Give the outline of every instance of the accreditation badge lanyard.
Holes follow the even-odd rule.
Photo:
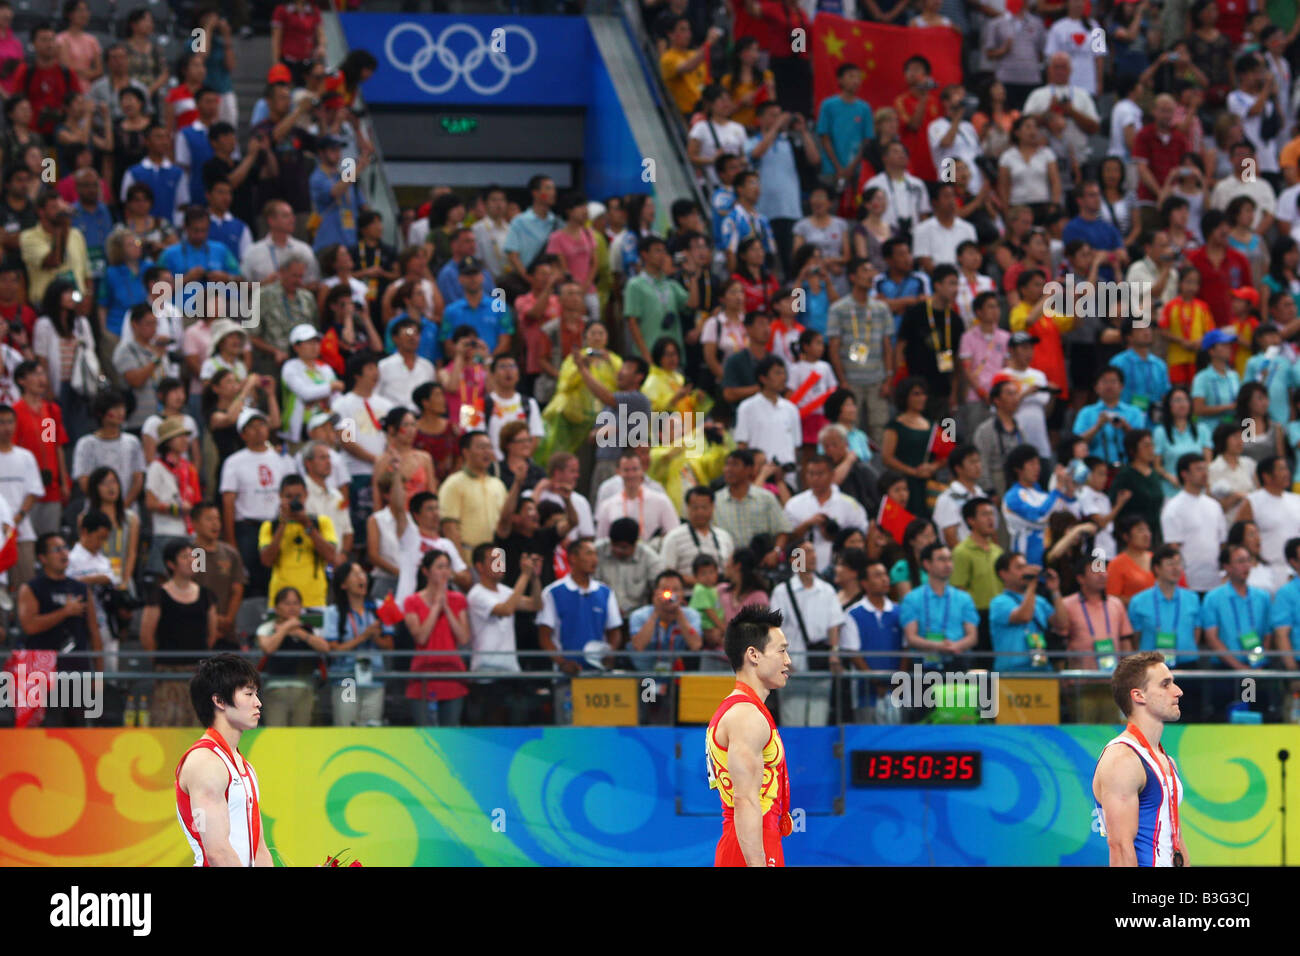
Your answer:
[[[789,809],[790,794],[787,764],[783,758],[781,762],[778,783],[778,805],[781,812],[780,825],[780,833],[782,837],[789,836],[793,831],[793,824]],[[757,707],[775,731],[775,722],[765,704],[751,687],[738,680],[733,691],[740,691]]]
[[[372,426],[377,434],[380,430],[380,424],[378,419],[371,408],[367,399],[362,399],[363,407],[364,407],[371,422]]]
[[[1095,635],[1094,628],[1087,609],[1086,601],[1081,598],[1080,603],[1080,608],[1089,632],[1090,637],[1095,642]],[[1111,640],[1111,627],[1109,621],[1108,606],[1104,595],[1102,605],[1105,629],[1105,640]]]
[[[870,299],[863,306],[868,319],[867,340],[862,339],[859,328],[856,301],[851,301],[850,310],[853,326],[853,343],[850,348],[850,359],[857,364],[865,364],[870,354],[871,341],[875,336],[875,319],[870,317]]]
[[[1256,640],[1258,636],[1255,630],[1255,623],[1253,609],[1250,598],[1249,589],[1245,598],[1247,610],[1249,627],[1247,632],[1242,632],[1240,625],[1240,619],[1236,593],[1229,593],[1229,604],[1233,611],[1234,622],[1237,639],[1244,651],[1247,639]]]
[[[932,299],[927,299],[926,306],[929,327],[938,370],[942,374],[951,373],[954,369],[951,342],[952,325],[951,320],[951,306],[945,309],[944,318],[945,324],[943,342],[941,346],[938,330],[935,323]]]
[[[1153,605],[1155,624],[1157,649],[1162,651],[1167,650],[1174,650],[1176,646],[1181,610],[1180,592],[1176,590],[1173,598],[1174,610],[1173,628],[1171,632],[1162,632],[1160,624],[1160,616],[1161,596],[1158,587],[1153,589]]]
[[[1142,732],[1135,724],[1130,722],[1125,730],[1134,737],[1151,756],[1159,771],[1162,785],[1169,795],[1170,812],[1172,827],[1172,862],[1174,867],[1183,867],[1184,859],[1180,847],[1182,847],[1177,788],[1179,783],[1176,769],[1161,744],[1159,750],[1166,760],[1163,764]],[[1166,764],[1168,768],[1168,777],[1166,773]]]

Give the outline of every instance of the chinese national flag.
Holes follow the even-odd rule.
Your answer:
[[[902,544],[906,528],[916,517],[887,496],[882,501],[877,524],[892,537],[898,544]]]
[[[394,595],[390,592],[376,610],[376,615],[383,624],[391,627],[403,620],[404,614],[395,602]]]
[[[813,24],[814,96],[818,104],[839,91],[835,74],[841,64],[852,61],[864,70],[864,81],[858,94],[875,108],[893,104],[895,98],[906,90],[903,78],[903,64],[913,55],[923,55],[931,65],[933,78],[939,90],[947,85],[962,82],[961,36],[954,30],[946,27],[910,28],[856,21],[825,13],[818,13]]]
[[[0,573],[6,572],[16,564],[18,555],[16,544],[17,529],[15,526],[11,531],[0,548]]]
[[[932,429],[931,437],[928,447],[928,454],[938,461],[945,461],[956,447],[956,442],[948,439],[944,430],[937,423]]]

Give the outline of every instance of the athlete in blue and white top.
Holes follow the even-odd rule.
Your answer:
[[[1108,840],[1110,866],[1182,866],[1188,864],[1188,854],[1182,838],[1179,815],[1184,788],[1174,761],[1165,751],[1160,742],[1165,723],[1179,721],[1181,694],[1160,652],[1148,651],[1126,657],[1116,668],[1113,680],[1117,700],[1129,721],[1124,731],[1107,743],[1099,759],[1092,783],[1095,804],[1093,829]]]
[[[1038,484],[1042,461],[1036,449],[1029,445],[1020,445],[1008,454],[1005,465],[1009,486],[1003,498],[1002,510],[1010,540],[1010,550],[1021,553],[1030,564],[1043,565],[1045,552],[1044,533],[1050,513],[1063,505],[1063,496],[1059,490],[1044,492]],[[1064,466],[1058,466],[1059,478],[1064,482]]]

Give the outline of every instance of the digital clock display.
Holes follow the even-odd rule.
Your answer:
[[[471,116],[453,116],[446,115],[439,117],[439,126],[446,135],[467,135],[477,132],[479,125],[478,118]]]
[[[970,751],[864,750],[851,752],[851,783],[857,787],[975,788],[981,784],[981,752]]]

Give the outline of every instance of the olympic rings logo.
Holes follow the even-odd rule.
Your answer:
[[[492,30],[493,43],[500,41],[500,50],[493,50],[474,27],[464,23],[451,25],[442,30],[435,42],[427,29],[417,23],[403,23],[393,28],[385,39],[385,53],[389,62],[397,69],[410,74],[413,81],[421,90],[432,95],[440,95],[449,91],[461,78],[471,90],[483,96],[495,95],[503,90],[514,76],[527,71],[536,61],[538,44],[530,32],[518,25],[509,25]],[[407,32],[414,32],[424,44],[407,63],[400,62],[394,52],[395,39]],[[519,36],[527,47],[527,55],[519,65],[512,64],[504,51],[504,38],[512,34]],[[448,79],[438,84],[430,84],[421,74],[436,56],[439,65],[449,73]],[[480,82],[472,74],[488,59],[500,74],[499,78],[488,86]],[[474,45],[463,60],[448,45],[449,39],[461,33],[472,39]]]

